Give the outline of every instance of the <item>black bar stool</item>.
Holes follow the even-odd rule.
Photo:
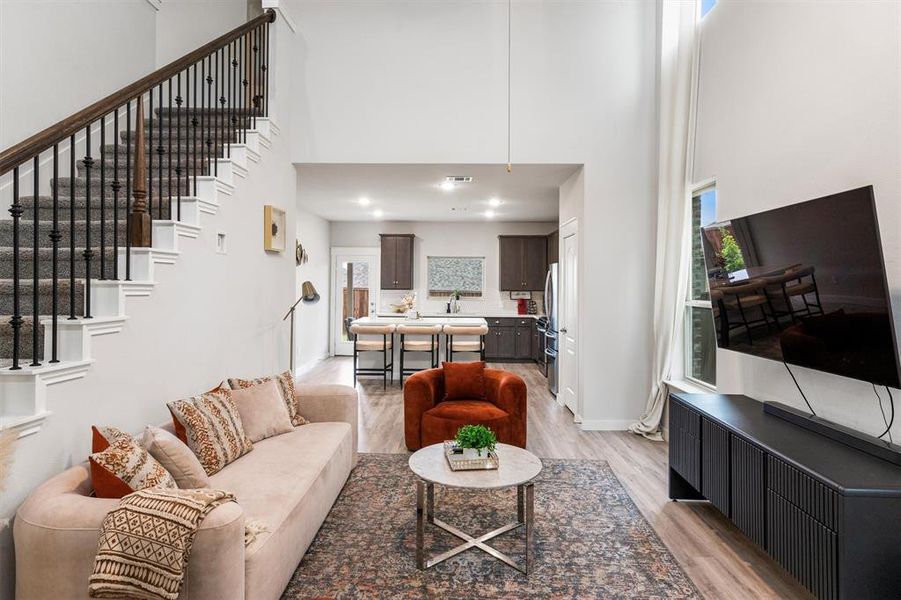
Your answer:
[[[393,384],[393,341],[396,325],[371,325],[351,324],[349,329],[353,337],[354,346],[353,351],[353,360],[354,382],[356,383],[360,375],[371,375],[376,376],[381,375],[383,379],[383,388],[387,389],[388,378]],[[382,366],[378,367],[358,367],[358,358],[360,352],[381,352],[383,357]],[[363,339],[359,336],[370,336]]]
[[[430,368],[437,368],[439,355],[439,337],[442,331],[442,326],[438,324],[434,325],[412,325],[402,324],[397,326],[397,331],[400,335],[400,381],[402,385],[404,377],[425,369],[405,367],[405,353],[416,353],[429,352],[429,360]],[[411,336],[429,336],[428,339],[407,339]]]

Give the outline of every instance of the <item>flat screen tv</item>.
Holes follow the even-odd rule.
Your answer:
[[[702,227],[701,233],[718,347],[895,388],[899,388],[899,365],[897,347],[872,185]]]

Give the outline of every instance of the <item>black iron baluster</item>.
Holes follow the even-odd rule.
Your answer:
[[[125,281],[131,281],[131,273],[130,269],[131,265],[131,247],[130,238],[132,189],[131,166],[131,104],[132,100],[128,100],[126,104],[126,209],[126,228],[125,269]]]
[[[199,121],[197,117],[197,71],[198,65],[195,63],[193,67],[193,95],[191,85],[187,85],[188,98],[189,98],[188,104],[191,112],[191,143],[189,149],[189,180],[190,174],[193,170],[193,196],[197,197],[197,128]]]
[[[218,103],[220,81],[219,70],[219,53],[217,50],[211,58],[211,67],[215,73],[215,85],[212,91],[214,95],[211,98],[211,108],[213,111],[214,145],[214,151],[211,157],[213,164],[213,172],[214,176],[218,176],[218,160],[220,156],[220,141],[219,137],[220,131],[220,115],[217,107]]]
[[[118,261],[118,256],[119,243],[118,239],[119,231],[119,194],[121,187],[121,182],[119,176],[119,111],[121,106],[114,111],[113,127],[114,131],[114,141],[113,162],[114,178],[111,185],[113,192],[113,198],[114,202],[113,209],[113,279],[119,280]]]
[[[69,150],[70,160],[70,197],[69,220],[70,253],[69,260],[69,320],[76,320],[75,293],[75,204],[76,206],[75,195],[76,162],[75,155],[76,151],[75,138],[74,134],[70,136],[70,146]]]
[[[149,137],[147,153],[149,163],[148,168],[148,183],[147,188],[148,208],[148,212],[152,214],[153,184],[152,178],[153,170],[153,155],[154,151],[153,144],[153,129],[154,91],[152,86],[149,91]],[[145,127],[145,123],[136,123],[134,127]]]
[[[100,231],[100,280],[105,280],[105,268],[106,240],[105,197],[106,190],[105,181],[105,142],[106,114],[101,118],[100,137],[100,169],[101,177],[100,200],[100,222],[101,226]]]
[[[231,107],[231,121],[232,133],[235,143],[241,143],[238,133],[237,122],[237,86],[238,74],[237,67],[238,63],[237,56],[239,42],[236,39],[232,44],[230,52],[231,59],[230,63],[231,67],[230,71],[230,99],[229,103]]]
[[[262,99],[263,115],[269,117],[268,75],[269,47],[269,25],[268,22],[262,26],[263,40],[263,63],[261,67],[263,80],[263,97]]]
[[[39,242],[39,199],[39,154],[33,158],[33,221],[32,225],[33,233],[33,258],[32,262],[33,274],[32,313],[32,359],[31,366],[41,366],[38,354],[40,318],[39,313],[40,306],[39,273],[40,269]]]
[[[53,179],[54,183],[52,193],[52,229],[49,236],[52,243],[52,291],[51,356],[50,364],[59,362],[57,349],[58,335],[58,315],[59,311],[58,302],[58,259],[59,243],[62,237],[59,230],[58,205],[59,196],[57,183],[59,174],[58,169],[58,144],[53,145]]]
[[[163,144],[163,117],[160,113],[158,116],[158,126],[159,140],[157,150],[159,160],[158,165],[158,195],[157,216],[158,220],[163,218],[163,194],[164,190],[163,167],[163,163],[165,150]],[[159,93],[159,108],[161,114],[163,110],[163,87],[161,82],[158,87]],[[152,216],[152,208],[148,213]],[[171,196],[171,187],[168,192]],[[152,196],[150,200],[152,207]],[[150,177],[153,177],[151,172]]]
[[[257,122],[259,103],[259,98],[257,89],[259,85],[258,69],[259,51],[258,28],[255,28],[252,33],[253,44],[252,49],[251,93],[251,99],[253,110],[253,129],[257,130]]]
[[[212,147],[213,139],[213,135],[210,130],[212,127],[212,113],[208,113],[207,109],[213,105],[212,98],[212,85],[213,81],[212,72],[212,56],[207,56],[208,63],[206,66],[206,79],[207,87],[204,111],[206,118],[207,130],[206,132],[207,136],[205,141],[207,154],[205,166],[208,175],[210,171],[209,164],[213,159],[213,151]]]
[[[13,335],[12,364],[11,370],[20,370],[19,360],[20,348],[20,331],[23,321],[20,311],[20,219],[24,211],[20,203],[19,182],[19,167],[14,167],[13,172],[13,198],[9,211],[12,217],[13,224],[13,314],[10,323]],[[39,200],[35,196],[35,203]]]
[[[227,116],[228,139],[228,156],[231,157],[231,145],[233,141],[235,128],[235,121],[233,109],[233,75],[234,69],[233,64],[233,44],[231,41],[228,46],[227,57],[227,94],[228,118]]]
[[[172,193],[173,189],[172,170],[172,129],[171,125],[173,116],[172,111],[172,78],[170,77],[167,82],[168,100],[168,112],[166,117],[168,138],[167,151],[168,156],[167,165],[167,179],[168,189],[167,212],[168,210],[167,218],[172,220]]]
[[[241,38],[242,49],[241,52],[241,66],[240,70],[241,74],[241,108],[242,128],[244,131],[244,139],[246,143],[247,132],[250,122],[248,111],[249,104],[247,95],[249,82],[247,68],[248,70],[248,59],[247,55],[248,45],[248,34],[244,34]]]
[[[182,193],[181,164],[182,159],[181,150],[182,139],[181,138],[181,121],[182,117],[181,112],[182,99],[181,92],[181,71],[177,76],[177,95],[175,100],[176,104],[176,164],[175,168],[177,193],[177,220],[181,221],[181,197]],[[172,159],[171,150],[171,141],[170,144],[170,172]],[[170,96],[171,94],[171,78],[170,80]],[[171,218],[171,203],[170,205],[170,220]]]
[[[205,88],[206,67],[205,58],[200,61],[201,72],[200,85],[200,112],[199,116],[200,126],[200,165],[199,169],[202,176],[204,174],[203,169],[205,158],[205,146],[206,140],[204,136],[205,130],[205,120],[204,115],[205,95],[204,86]],[[195,194],[196,192],[196,180],[195,182]]]
[[[91,318],[90,296],[91,274],[91,262],[93,258],[93,253],[91,237],[92,222],[91,221],[91,170],[93,167],[94,161],[91,155],[91,129],[90,124],[85,128],[86,136],[86,154],[83,162],[85,167],[85,178],[87,182],[86,188],[85,229],[85,248],[83,252],[83,256],[85,263],[85,285],[84,292],[85,296],[84,300],[85,304],[84,318]]]

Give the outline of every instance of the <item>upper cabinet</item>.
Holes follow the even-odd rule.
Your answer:
[[[540,291],[544,289],[547,266],[547,236],[499,236],[499,257],[500,291]]]
[[[547,260],[548,264],[551,264],[559,262],[559,230],[555,230],[547,236]]]
[[[380,234],[381,242],[381,290],[409,290],[413,288],[413,276],[414,270],[413,262],[414,251],[413,253],[414,234]]]

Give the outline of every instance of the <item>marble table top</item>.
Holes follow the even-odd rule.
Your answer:
[[[542,468],[542,463],[534,454],[518,447],[505,444],[497,444],[496,451],[500,468],[492,470],[452,471],[444,454],[443,444],[435,444],[416,451],[409,459],[409,465],[414,474],[428,482],[451,487],[474,489],[492,489],[510,487],[527,483],[538,475]]]

